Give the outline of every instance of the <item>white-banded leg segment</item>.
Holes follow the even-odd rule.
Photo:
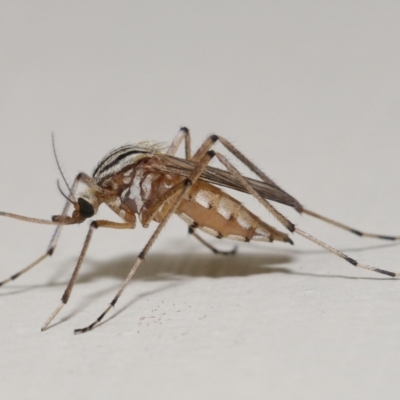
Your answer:
[[[54,221],[46,220],[35,218],[26,217],[15,214],[10,213],[0,212],[0,215],[19,220],[40,224],[57,225],[57,226],[52,236],[49,244],[45,253],[43,254],[37,259],[8,278],[0,282],[0,286],[1,286],[11,281],[16,279],[33,268],[47,258],[51,256],[54,252],[57,245],[62,228],[64,225]],[[70,196],[74,197],[79,183],[82,182],[88,184],[91,182],[91,178],[87,175],[83,173],[79,173],[76,177],[71,188]],[[71,201],[67,200],[64,206],[61,216],[64,217],[68,214],[71,204],[72,198]]]
[[[11,281],[16,279],[20,276],[28,271],[37,265],[50,255],[47,252],[41,256],[37,259],[27,266],[20,270],[16,273],[8,278],[0,282],[0,286],[1,286]]]
[[[181,202],[197,180],[210,161],[215,155],[215,151],[208,151],[199,162],[193,170],[190,176],[183,181],[184,185],[176,199],[171,204],[169,209],[162,220],[157,227],[139,255],[127,276],[116,294],[108,306],[100,316],[91,324],[84,328],[77,329],[73,332],[77,333],[84,333],[91,330],[102,321],[105,316],[115,305],[129,283],[137,269],[144,259],[155,242],[164,227],[174,213]]]
[[[387,275],[391,277],[396,278],[400,277],[400,273],[397,273],[390,271],[374,267],[364,263],[362,263],[350,257],[322,241],[303,231],[297,228],[292,224],[294,232],[318,245],[319,246],[338,256],[354,266],[376,272],[382,274]],[[230,172],[243,182],[242,183],[251,194],[253,194],[276,218],[275,212],[280,216],[280,214],[270,205],[268,201],[261,197],[241,175],[223,155],[216,153],[216,156],[218,159],[228,170]],[[291,224],[286,218],[282,216],[283,218]],[[279,218],[277,219],[281,222]]]
[[[400,277],[400,273],[395,273],[391,271],[386,270],[374,267],[364,263],[362,263],[348,256],[342,252],[336,249],[322,241],[303,231],[297,228],[296,227],[294,232],[303,237],[309,240],[328,251],[338,256],[354,266],[376,272],[382,274],[387,275],[391,277],[396,278]]]
[[[46,330],[51,322],[63,307],[68,301],[70,297],[78,275],[81,267],[92,237],[94,230],[101,227],[103,228],[126,229],[131,229],[133,224],[126,222],[122,223],[110,221],[103,220],[91,221],[90,227],[86,236],[85,241],[73,272],[71,277],[61,299],[60,303],[49,317],[44,324],[41,329],[42,331]]]
[[[323,221],[331,225],[338,227],[356,235],[362,237],[366,237],[385,240],[396,241],[400,240],[400,236],[383,235],[381,234],[369,233],[356,229],[327,217],[321,215],[313,211],[303,208],[302,213],[309,215],[315,218]]]

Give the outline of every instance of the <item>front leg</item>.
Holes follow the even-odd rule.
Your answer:
[[[42,331],[46,330],[51,322],[63,307],[68,301],[70,297],[85,256],[91,240],[94,230],[101,227],[103,228],[124,229],[132,229],[132,224],[127,222],[121,223],[105,220],[99,220],[91,222],[85,241],[78,259],[74,270],[67,286],[64,292],[60,303],[57,307],[49,317],[44,324],[41,329]]]

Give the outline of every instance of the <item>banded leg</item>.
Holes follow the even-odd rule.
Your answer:
[[[91,221],[90,227],[86,236],[85,241],[73,272],[71,277],[61,299],[61,302],[49,317],[44,324],[41,329],[42,331],[46,330],[51,322],[63,307],[68,301],[70,297],[78,275],[91,240],[94,230],[101,227],[105,228],[122,229],[132,229],[136,225],[128,222],[122,223],[104,220]]]
[[[336,255],[343,259],[352,265],[361,268],[365,269],[382,274],[387,275],[394,278],[400,278],[400,273],[397,273],[390,271],[374,267],[369,265],[365,263],[362,263],[348,256],[344,253],[336,249],[322,241],[303,231],[295,227],[295,232],[301,236],[311,241],[319,246]]]
[[[385,240],[396,241],[400,240],[400,236],[383,235],[381,234],[369,233],[356,229],[344,224],[316,213],[316,212],[303,208],[302,212],[315,218],[323,221],[329,224],[345,230],[358,236],[362,237],[366,237]]]
[[[211,148],[214,142],[218,141],[230,152],[265,182],[270,185],[274,186],[284,193],[285,197],[290,200],[290,204],[300,213],[306,214],[332,225],[348,231],[349,232],[361,237],[367,237],[386,240],[395,241],[400,240],[400,236],[386,235],[365,232],[354,228],[316,213],[316,212],[306,209],[294,198],[282,189],[261,170],[226,139],[216,135],[211,135],[202,145],[193,157],[194,160],[204,152]]]
[[[345,230],[358,236],[363,237],[367,237],[379,239],[395,241],[400,240],[400,236],[385,235],[372,233],[367,233],[344,224],[327,217],[320,215],[313,211],[306,209],[296,200],[297,204],[293,207],[300,213],[306,214],[332,225]],[[237,149],[228,141],[225,138],[219,137],[218,138],[221,143],[226,148],[235,156],[246,165],[249,169],[255,173],[265,182],[271,184],[276,185],[271,179],[266,176],[264,172],[259,169],[256,165],[249,160]]]
[[[84,328],[76,329],[74,333],[83,333],[93,329],[97,325],[101,322],[104,317],[115,305],[139,266],[145,258],[158,237],[160,233],[185,196],[199,177],[210,161],[215,155],[215,151],[208,151],[202,158],[194,169],[189,178],[184,180],[184,184],[178,196],[173,201],[164,217],[157,227],[139,255],[127,276],[116,294],[109,305],[99,317],[91,324]]]
[[[307,233],[297,228],[288,220],[275,210],[268,201],[261,197],[255,189],[251,185],[229,161],[221,153],[216,153],[216,156],[221,163],[226,167],[228,171],[236,177],[250,193],[266,207],[278,221],[282,223],[286,228],[292,232],[294,232],[312,242],[343,259],[352,265],[361,268],[386,275],[396,278],[400,277],[400,273],[394,273],[394,272],[378,268],[360,262],[350,257],[329,245]],[[288,229],[288,226],[293,229]],[[283,224],[281,220],[283,217]],[[287,227],[287,223],[289,223]]]
[[[64,224],[58,224],[54,222],[32,218],[27,218],[14,214],[1,212],[0,215],[35,223],[44,224],[58,225],[55,230],[52,236],[46,252],[37,259],[19,271],[8,278],[0,282],[0,286],[1,286],[11,281],[16,279],[39,264],[48,257],[53,254],[57,245],[62,228]],[[70,196],[74,197],[79,183],[81,182],[87,184],[89,187],[91,183],[91,178],[87,175],[83,173],[79,173],[76,177],[71,188]],[[72,199],[68,198],[64,206],[61,216],[66,217],[70,208]]]

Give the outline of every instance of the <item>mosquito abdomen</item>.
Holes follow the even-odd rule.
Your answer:
[[[204,183],[196,183],[190,191],[186,199],[181,202],[177,209],[176,214],[180,216],[192,229],[199,229],[217,238],[225,238],[247,242],[252,240],[270,242],[276,240],[290,242],[289,238],[286,234],[279,231],[262,221],[245,207],[238,201],[220,189],[210,184]]]

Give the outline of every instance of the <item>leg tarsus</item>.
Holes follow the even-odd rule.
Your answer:
[[[188,229],[188,233],[192,235],[196,238],[204,245],[209,249],[215,254],[227,255],[231,255],[236,254],[236,253],[238,246],[235,245],[231,250],[225,251],[220,250],[215,247],[209,243],[199,235],[195,232],[194,228],[190,227]]]
[[[343,259],[349,263],[354,266],[382,274],[389,276],[393,278],[397,278],[400,277],[400,273],[395,273],[391,271],[385,270],[368,265],[369,264],[362,263],[348,256],[342,252],[336,249],[324,242],[301,230],[295,227],[295,232],[301,236],[307,239],[321,247],[326,250],[334,254]]]
[[[46,258],[51,255],[48,251],[46,253],[41,256],[33,262],[19,271],[8,278],[0,282],[0,286],[2,286],[7,283],[16,279],[20,276],[28,271],[37,265],[41,262]]]
[[[349,226],[342,223],[321,215],[313,211],[303,208],[302,213],[309,215],[315,218],[337,227],[348,231],[349,232],[361,237],[368,237],[376,239],[388,240],[393,241],[400,241],[400,236],[383,235],[379,234],[369,233],[355,229]]]

